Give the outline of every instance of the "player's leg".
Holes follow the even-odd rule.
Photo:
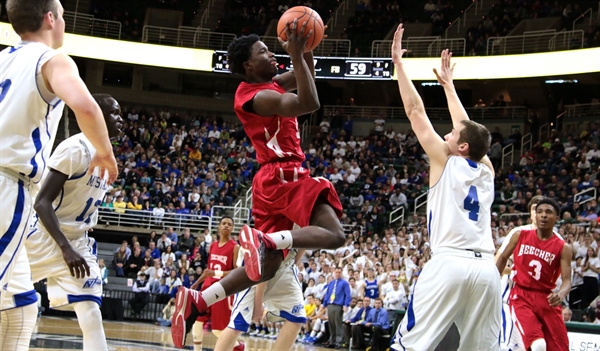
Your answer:
[[[73,304],[73,307],[77,316],[78,322],[83,334],[83,350],[95,350],[99,351],[108,350],[105,334],[102,323],[102,318],[100,308],[97,302],[89,301],[84,301]]]
[[[563,320],[561,308],[552,308],[547,301],[539,301],[539,304],[545,303],[543,315],[544,317],[542,325],[542,330],[548,351],[552,351],[569,350],[569,341],[566,326]]]
[[[264,257],[267,250],[277,250],[294,248],[301,249],[334,249],[338,248],[345,243],[345,236],[334,207],[325,199],[317,198],[309,218],[309,225],[303,227],[298,229],[277,231],[273,233],[263,233],[256,229],[245,226],[241,229],[239,237],[241,246],[245,249],[244,258],[245,265],[249,278],[255,281],[262,280],[262,272],[267,266],[264,261]],[[273,221],[278,220],[273,217]],[[266,227],[272,227],[267,224]]]
[[[476,350],[485,351],[498,350],[499,346],[499,342],[498,338],[502,329],[501,324],[502,303],[500,287],[500,281],[497,269],[491,257],[488,259],[479,259],[473,260],[473,264],[468,265],[468,272],[463,282],[466,286],[461,297],[469,303],[464,304],[464,309],[459,313],[455,320],[458,329],[460,334],[460,343],[459,350]],[[486,313],[481,313],[481,311],[486,311]]]
[[[9,350],[24,351],[29,349],[29,345],[32,334],[35,328],[38,313],[37,300],[37,296],[32,283],[30,270],[26,252],[23,248],[16,257],[14,268],[10,282],[6,289],[1,296],[0,303],[1,307],[0,350]]]
[[[535,312],[535,306],[536,294],[541,294],[537,292],[526,291],[515,286],[511,294],[510,304],[512,317],[516,328],[522,336],[523,346],[526,350],[531,347],[534,341],[545,338],[542,329],[542,325]],[[518,296],[518,298],[513,298],[514,296]]]
[[[240,293],[236,294],[232,305],[232,309],[228,326],[220,335],[214,348],[215,351],[231,351],[235,347],[239,350],[243,350],[244,348],[243,344],[236,341],[242,333],[247,331],[252,321],[252,317],[254,310],[254,299],[256,288],[252,287]]]
[[[195,351],[201,351],[203,350],[202,346],[204,333],[203,329],[204,325],[204,323],[205,322],[196,320],[193,325],[192,329],[193,345]]]
[[[449,256],[434,256],[424,268],[415,284],[409,303],[406,314],[396,332],[392,346],[394,350],[403,350],[417,351],[434,349],[444,337],[457,315],[469,301],[462,298],[465,285],[463,280],[466,275],[468,263],[464,258]]]
[[[207,313],[208,307],[224,299],[229,296],[245,290],[257,283],[249,279],[243,266],[233,270],[225,277],[212,285],[204,291],[200,292],[185,288],[180,288],[176,296],[176,308],[172,320],[171,334],[176,347],[183,347],[187,333],[189,333],[197,317]],[[274,276],[278,269],[283,259],[281,251],[269,251],[266,256],[267,262],[266,269],[264,273],[263,279],[267,280]]]

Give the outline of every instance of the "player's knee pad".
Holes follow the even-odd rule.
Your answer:
[[[193,326],[192,329],[193,342],[196,343],[202,343],[203,339],[203,322],[196,321]]]
[[[6,350],[25,351],[29,350],[29,343],[35,327],[37,318],[37,304],[33,303],[25,306],[4,311],[1,312],[0,323],[1,327],[0,336],[0,350]]]
[[[544,339],[537,339],[532,343],[530,347],[531,351],[546,351],[546,343]]]

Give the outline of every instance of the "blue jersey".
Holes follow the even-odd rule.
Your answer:
[[[379,297],[379,289],[377,280],[376,279],[372,281],[366,280],[365,281],[365,296],[374,299]]]

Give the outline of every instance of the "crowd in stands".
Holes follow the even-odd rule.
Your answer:
[[[326,316],[318,306],[335,267],[342,267],[342,277],[351,285],[354,313],[359,311],[359,301],[375,307],[375,298],[381,298],[382,307],[392,311],[404,309],[413,285],[430,256],[426,219],[422,208],[415,211],[415,200],[428,190],[428,160],[413,132],[386,127],[384,118],[374,119],[370,136],[354,136],[353,121],[340,110],[324,118],[318,134],[307,142],[305,167],[315,176],[326,177],[335,185],[345,210],[340,222],[352,228],[345,246],[335,251],[308,251],[299,269],[312,323],[305,328],[304,342],[318,342],[327,330],[316,320],[326,321]],[[154,112],[130,110],[124,113],[127,123],[115,147],[123,172],[105,199],[107,210],[122,211],[143,208],[153,211],[157,208],[165,208],[164,213],[195,213],[196,209],[229,203],[239,197],[241,188],[249,186],[256,168],[254,150],[248,142],[240,125],[213,116],[181,117],[163,110]],[[533,146],[518,162],[503,169],[496,163],[496,197],[492,215],[492,232],[498,248],[512,228],[528,222],[527,204],[531,197],[540,194],[554,197],[563,206],[558,231],[573,248],[574,291],[568,303],[576,313],[574,320],[582,320],[581,314],[598,301],[598,275],[590,266],[600,268],[597,255],[600,244],[599,207],[600,176],[600,131],[597,123],[590,123],[582,134],[552,131]],[[189,286],[202,274],[209,246],[217,237],[207,229],[199,233],[165,227],[164,232],[142,233],[118,249],[111,266],[119,276],[140,277],[139,282],[149,293],[173,295],[178,285]],[[494,145],[519,144],[521,139],[518,131],[507,137],[491,126]],[[390,212],[402,206],[406,211],[403,223],[388,224]],[[255,334],[277,333],[276,324],[267,332],[261,327],[254,330]],[[361,319],[364,315],[348,314],[344,320]],[[576,195],[587,189],[596,189],[583,194]]]
[[[593,3],[585,3],[585,5],[581,2],[573,3],[569,2],[555,1],[551,4],[551,1],[529,1],[521,0],[517,1],[509,0],[499,0],[481,21],[468,28],[465,38],[466,40],[466,52],[470,55],[486,55],[487,41],[490,37],[502,37],[507,35],[523,20],[550,17],[560,17],[562,21],[561,29],[572,30],[574,21],[584,14],[584,11],[593,6]],[[600,46],[600,29],[597,22],[596,24],[588,28],[584,38],[578,37],[573,38],[573,47],[580,48],[575,44],[584,40],[584,47],[593,47]],[[588,12],[587,16],[591,16]]]

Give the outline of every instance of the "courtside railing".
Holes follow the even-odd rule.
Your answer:
[[[163,45],[208,49],[219,50],[226,50],[228,45],[237,37],[233,34],[216,32],[212,32],[207,29],[191,27],[184,27],[174,28],[150,26],[144,26],[142,37],[142,41],[149,43]]]
[[[562,50],[579,49],[583,48],[583,30],[565,31],[558,32],[555,30],[536,31],[526,32],[522,35],[515,36],[495,37],[488,38],[487,42],[486,55],[497,55],[522,54],[544,52]]]
[[[98,19],[91,15],[73,12],[65,11],[63,15],[65,22],[65,31],[69,33],[91,36],[115,39],[121,39],[121,26],[122,28],[121,22]]]
[[[366,107],[325,105],[324,108],[325,115],[332,116],[339,114],[353,118],[365,118],[372,119],[378,117],[382,117],[388,119],[406,119],[407,117],[403,107]],[[480,107],[466,108],[468,114],[472,120],[512,119],[519,119],[523,120],[528,114],[528,108],[517,106],[515,107]],[[426,111],[429,118],[433,120],[450,120],[451,116],[447,108],[427,108]]]
[[[351,52],[351,41],[346,39],[323,39],[321,43],[313,51],[313,55],[317,56],[334,57],[349,57]],[[261,39],[269,49],[272,52],[279,54],[286,54],[286,52],[278,41],[278,37],[270,36],[262,36]]]
[[[433,36],[429,37],[410,37],[402,41],[403,49],[407,50],[406,57],[436,57],[440,55],[441,50],[450,49],[455,56],[465,56],[466,42],[464,38],[445,39],[440,36]],[[376,40],[372,42],[371,51],[371,57],[391,57],[391,52],[392,40]]]

